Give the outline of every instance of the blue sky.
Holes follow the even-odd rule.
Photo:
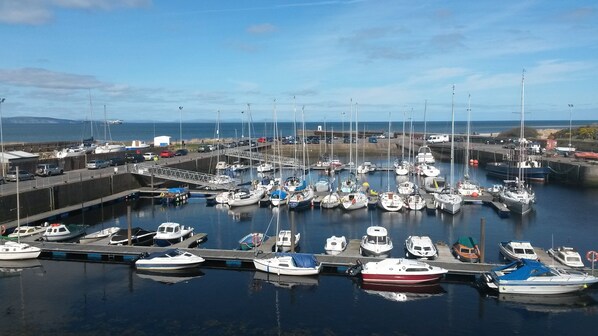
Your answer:
[[[423,120],[424,102],[427,101],[427,120],[450,120],[452,88],[455,84],[455,111],[457,120],[466,120],[467,99],[471,95],[472,120],[517,120],[521,98],[521,74],[525,68],[525,117],[532,120],[553,119],[568,120],[570,111],[574,120],[598,119],[598,4],[594,1],[416,1],[318,0],[307,1],[57,0],[0,0],[0,96],[7,99],[2,105],[2,116],[40,116],[73,119],[90,118],[90,96],[94,119],[102,119],[105,104],[108,119],[159,121],[180,121],[215,120],[219,109],[223,121],[240,121],[249,102],[254,121],[271,120],[275,108],[279,120],[290,120],[303,109],[307,121],[348,121],[350,110],[357,110],[359,121],[377,121],[402,120],[404,112],[413,110],[413,120]]]

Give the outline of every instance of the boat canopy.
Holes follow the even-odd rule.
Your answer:
[[[271,193],[271,196],[276,196],[273,198],[285,199],[287,196],[287,192],[283,191],[285,190],[277,189]]]
[[[288,256],[292,258],[294,263],[296,267],[309,268],[317,267],[318,263],[314,255],[313,254],[299,253],[278,253],[275,255],[280,256]]]
[[[174,194],[181,194],[189,192],[187,188],[182,188],[178,187],[180,188],[168,188],[168,192]]]
[[[555,275],[551,268],[540,262],[534,260],[526,259],[521,259],[521,260],[512,262],[512,263],[493,269],[493,271],[507,271],[511,269],[515,268],[515,270],[508,273],[499,277],[502,280],[525,280],[530,277],[547,276],[553,276]]]
[[[469,237],[461,236],[463,237],[459,237],[459,238],[457,241],[458,244],[463,245],[470,248],[474,248],[478,244],[474,237]]]

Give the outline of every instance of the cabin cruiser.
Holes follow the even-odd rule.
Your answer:
[[[598,278],[578,271],[552,267],[538,261],[529,259],[523,259],[514,261],[507,265],[494,268],[489,272],[483,275],[482,279],[488,287],[501,293],[530,294],[544,295],[549,294],[561,294],[580,291],[597,282]]]
[[[477,241],[473,238],[464,236],[459,238],[451,247],[451,251],[455,258],[463,262],[468,262],[475,263],[480,262],[481,256]]]
[[[327,238],[326,242],[325,249],[326,254],[333,255],[337,255],[344,251],[346,249],[347,245],[347,241],[345,237],[346,236],[336,237],[338,236],[333,236],[328,238]]]
[[[432,241],[429,236],[409,236],[405,242],[405,254],[406,258],[426,259],[435,260],[438,256],[438,251],[436,247]]]
[[[292,234],[290,230],[280,230],[279,234],[278,234],[276,242],[276,246],[277,250],[284,252],[292,251],[291,250],[292,243],[291,242],[292,238]],[[296,233],[294,239],[294,244],[295,248],[299,245],[300,237],[300,233]]]
[[[64,241],[76,238],[85,234],[86,226],[77,224],[63,224],[55,223],[49,225],[46,229],[41,238],[46,241],[55,242]]]
[[[504,241],[499,243],[499,249],[501,254],[507,259],[511,261],[525,259],[538,260],[538,257],[529,241]]]
[[[165,251],[151,253],[144,253],[135,263],[135,267],[139,270],[176,270],[193,268],[198,266],[206,260],[201,257],[188,252],[177,249],[170,249]]]
[[[24,243],[10,241],[6,241],[2,244],[0,244],[0,260],[4,261],[9,260],[17,260],[34,259],[38,257],[41,253],[41,248]]]
[[[362,238],[360,245],[360,255],[367,256],[384,257],[388,257],[393,247],[393,244],[391,239],[388,235],[386,228],[379,226],[371,226],[367,228],[366,233]]]
[[[421,146],[418,151],[418,153],[416,156],[416,163],[434,164],[435,160],[432,153],[430,148],[427,146]]]
[[[574,268],[582,268],[585,266],[580,255],[574,248],[570,247],[562,246],[561,246],[547,250],[548,255],[552,256],[556,260],[562,264]]]
[[[15,229],[12,233],[8,234],[8,238],[22,238],[31,236],[39,234],[45,231],[47,227],[48,226],[34,226],[24,225],[26,226],[21,226]]]
[[[190,237],[193,236],[194,228],[190,227],[186,227],[178,223],[170,222],[165,222],[160,224],[155,235],[154,234],[153,240],[154,244],[161,247],[168,246],[181,242]]]
[[[379,261],[369,262],[363,264],[359,264],[350,269],[350,274],[361,274],[363,283],[398,284],[428,284],[437,283],[449,271],[443,268],[430,265],[421,261],[399,258],[390,258]]]
[[[260,271],[280,275],[296,275],[298,276],[313,275],[319,274],[322,266],[322,264],[318,262],[313,254],[295,253],[276,253],[272,258],[254,259],[252,260],[256,269]]]

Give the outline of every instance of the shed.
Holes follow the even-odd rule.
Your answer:
[[[21,169],[26,170],[33,172],[38,161],[39,155],[22,151],[9,151],[4,153],[0,152],[0,165],[4,165],[5,172],[6,171],[17,166]]]
[[[155,137],[154,138],[154,147],[166,147],[170,145],[171,136],[157,136]]]

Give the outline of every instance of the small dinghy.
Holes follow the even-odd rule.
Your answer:
[[[102,229],[102,230],[91,233],[84,236],[80,239],[80,243],[83,244],[89,243],[100,240],[101,239],[107,238],[111,236],[120,230],[120,228],[116,227],[108,227],[110,228]]]

